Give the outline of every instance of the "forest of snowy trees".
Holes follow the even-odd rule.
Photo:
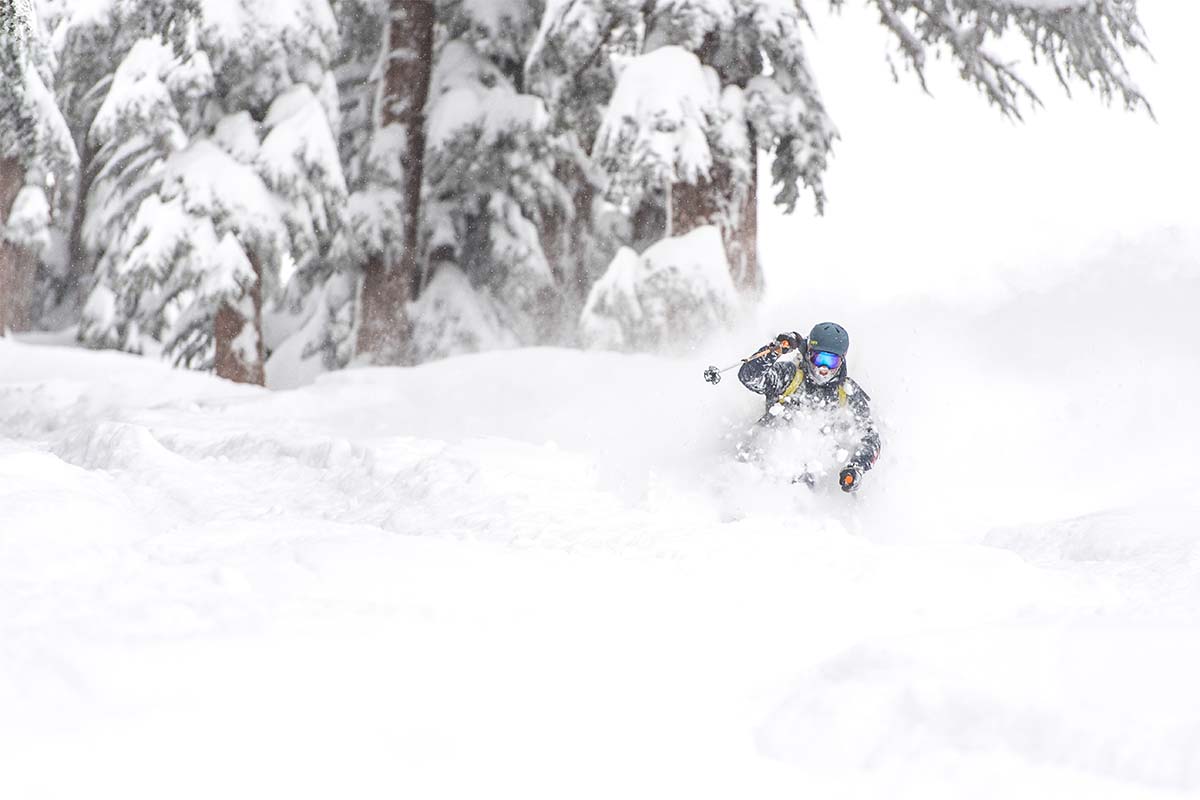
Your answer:
[[[756,244],[760,190],[787,210],[824,208],[823,176],[838,136],[804,52],[810,26],[801,0],[0,0],[0,331],[75,330],[81,345],[147,354],[242,382],[262,383],[271,360],[308,373],[359,363],[412,363],[457,352],[533,344],[578,344],[630,350],[666,346],[729,319],[763,288]],[[928,63],[942,57],[1004,114],[1016,117],[1039,101],[1021,68],[1049,69],[1064,86],[1083,86],[1132,108],[1146,104],[1125,70],[1123,55],[1145,47],[1134,0],[864,0],[893,37],[895,52],[879,56],[924,83]]]

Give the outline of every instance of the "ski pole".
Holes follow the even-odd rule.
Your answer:
[[[719,368],[715,366],[710,366],[704,370],[704,379],[708,382],[714,385],[718,384],[721,379],[721,374],[740,366],[746,362],[762,356],[772,351],[774,346],[768,346],[768,347],[729,366],[724,368]]]
[[[718,384],[721,379],[721,374],[742,365],[743,361],[741,361],[724,368],[719,368],[715,366],[710,366],[704,370],[704,379],[708,382],[714,385]]]

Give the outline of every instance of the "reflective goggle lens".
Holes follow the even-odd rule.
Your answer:
[[[841,363],[841,356],[833,353],[822,351],[816,351],[810,355],[811,364],[818,367],[824,366],[832,370],[837,370]]]

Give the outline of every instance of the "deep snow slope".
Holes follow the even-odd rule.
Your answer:
[[[729,428],[753,419],[761,406],[732,379],[710,388],[699,371],[729,348],[757,346],[762,330],[680,359],[532,349],[457,358],[412,369],[352,369],[293,391],[252,390],[125,356],[0,340],[0,798],[613,798],[1182,797],[1200,794],[1200,511],[1187,468],[1198,440],[1189,415],[1198,380],[1195,345],[1179,336],[1144,352],[1133,340],[1095,340],[1116,311],[1098,300],[1063,317],[1061,299],[1050,295],[967,317],[930,307],[857,322],[857,368],[886,426],[887,451],[860,499],[807,494],[729,460]],[[1159,329],[1183,330],[1195,282],[1177,277],[1154,288]],[[1011,346],[1015,320],[1035,321],[1062,345],[1054,359],[1030,341]],[[1119,293],[1121,310],[1136,312],[1138,290]],[[1072,298],[1119,296],[1080,284]]]

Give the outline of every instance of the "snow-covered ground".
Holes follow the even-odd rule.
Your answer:
[[[1200,291],[1190,244],[1148,265],[1128,253],[1039,292],[957,309],[925,300],[842,316],[854,338],[850,367],[871,394],[885,430],[885,454],[857,500],[778,486],[730,459],[729,426],[754,419],[760,402],[730,379],[713,388],[700,379],[707,363],[727,364],[775,332],[816,322],[817,305],[768,312],[762,322],[678,359],[531,349],[460,357],[411,369],[351,369],[290,392],[247,389],[128,356],[0,340],[0,798],[841,798],[1182,797],[1200,794],[1200,502],[1194,485],[1200,357],[1192,316]]]

